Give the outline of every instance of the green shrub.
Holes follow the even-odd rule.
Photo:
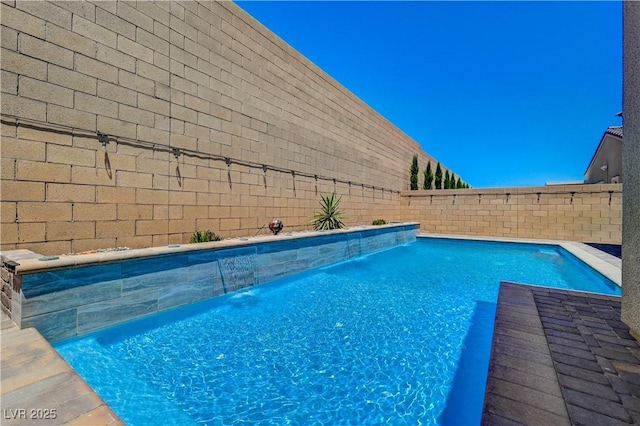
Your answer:
[[[313,221],[311,222],[315,230],[328,230],[344,228],[343,217],[343,213],[338,209],[341,198],[336,198],[334,193],[330,195],[321,195],[320,212],[315,213]]]
[[[429,160],[426,170],[424,172],[424,177],[423,188],[424,190],[428,190],[432,189],[432,183],[434,179],[434,176],[431,168],[431,164]]]
[[[383,219],[375,219],[374,221],[373,219],[372,225],[378,226],[379,225],[385,225],[386,223],[387,222]]]
[[[195,231],[193,235],[191,236],[190,243],[200,243],[205,242],[218,241],[222,238],[209,230],[204,231]]]
[[[437,164],[435,175],[435,189],[442,189],[442,178],[443,178],[441,166],[439,162]]]
[[[413,190],[417,190],[418,188],[418,174],[419,172],[418,159],[417,155],[413,155],[412,162],[410,168],[410,189]]]

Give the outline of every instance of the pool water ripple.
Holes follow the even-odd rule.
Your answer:
[[[483,325],[484,347],[464,348],[477,302],[495,303],[499,282],[503,279],[567,288],[573,285],[566,277],[584,281],[589,276],[553,249],[539,250],[504,248],[509,254],[477,251],[477,247],[421,241],[369,256],[248,289],[75,340],[61,343],[56,348],[130,425],[156,423],[224,425],[229,424],[353,424],[438,424],[451,393],[462,350],[485,351],[488,361],[493,323]],[[461,390],[469,394],[470,406],[480,405],[485,388]],[[478,365],[479,375],[486,375],[487,365]],[[108,374],[95,373],[103,368]]]

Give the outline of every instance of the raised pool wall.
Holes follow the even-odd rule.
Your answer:
[[[623,235],[624,243],[622,255],[622,277],[624,285],[624,290],[622,302],[622,320],[629,326],[634,337],[640,341],[640,25],[640,2],[623,2],[624,27],[623,34],[624,42],[623,75],[623,121],[624,125],[623,148],[623,172],[624,178]]]
[[[48,260],[30,251],[4,252],[2,258],[3,278],[8,277],[11,294],[9,316],[20,328],[35,327],[46,338],[51,341],[78,336],[103,328],[186,304],[192,303],[308,270],[332,264],[377,251],[415,241],[419,224],[413,223],[322,232],[316,232],[197,244],[175,247],[165,247],[64,257]]]

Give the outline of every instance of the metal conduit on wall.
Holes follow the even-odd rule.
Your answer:
[[[223,162],[229,167],[233,164],[244,166],[250,168],[263,170],[263,172],[272,171],[291,175],[293,177],[303,177],[326,181],[375,190],[381,190],[394,194],[400,194],[400,190],[367,184],[355,181],[349,181],[315,173],[311,173],[294,169],[284,168],[266,164],[250,162],[236,158],[206,153],[196,150],[174,147],[143,140],[129,138],[100,132],[93,132],[88,130],[43,122],[36,120],[17,117],[5,114],[1,114],[3,118],[1,122],[8,125],[25,126],[45,131],[62,132],[73,136],[94,137],[105,150],[108,143],[125,144],[144,149],[148,149],[172,154],[177,159],[181,155],[202,159],[214,160]]]

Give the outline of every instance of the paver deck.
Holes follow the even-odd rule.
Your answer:
[[[2,415],[0,422],[3,426],[19,425],[125,425],[106,404],[60,356],[42,336],[33,328],[19,330],[6,315],[2,313],[0,336],[1,349],[0,354],[0,406]]]
[[[617,425],[640,424],[640,345],[629,333],[628,327],[620,321],[620,308],[621,298],[617,297],[516,284],[503,282],[500,288],[482,422],[487,425],[519,424],[534,425]]]

